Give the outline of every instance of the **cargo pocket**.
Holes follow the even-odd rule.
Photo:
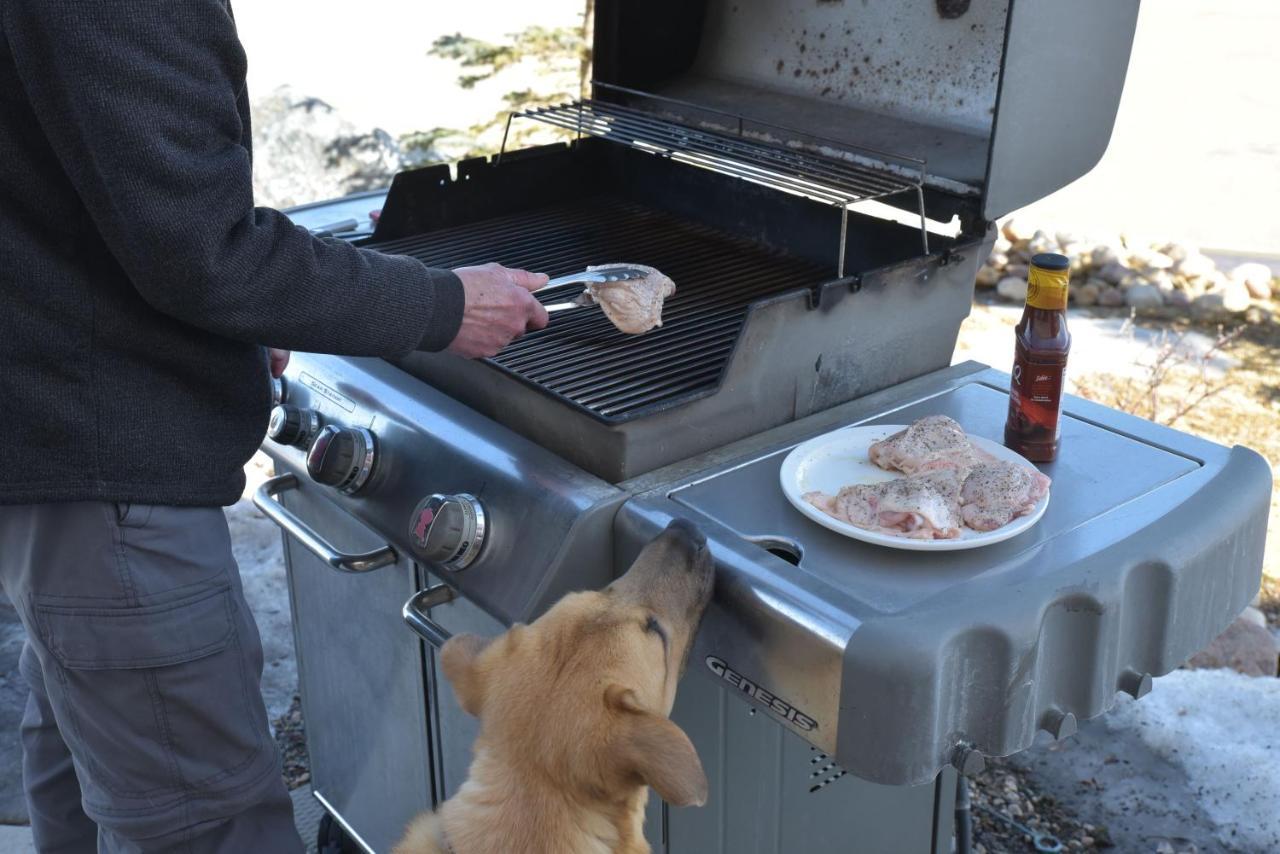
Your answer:
[[[56,661],[61,697],[52,701],[71,726],[67,739],[73,754],[88,771],[92,781],[114,796],[156,801],[237,785],[262,752],[264,720],[256,711],[248,660],[242,648],[235,602],[228,584],[165,603],[138,607],[64,607],[42,597],[34,603],[44,643]]]

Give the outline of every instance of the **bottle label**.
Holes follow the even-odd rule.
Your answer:
[[[1027,305],[1036,308],[1050,310],[1066,310],[1068,301],[1068,278],[1069,274],[1067,270],[1048,270],[1032,265],[1029,271]]]
[[[1055,436],[1057,431],[1065,365],[1039,363],[1033,362],[1019,346],[1012,373],[1010,408],[1010,423],[1017,423],[1025,419],[1033,430],[1037,428]]]

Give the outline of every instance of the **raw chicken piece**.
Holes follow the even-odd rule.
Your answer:
[[[961,513],[964,523],[975,530],[988,531],[1001,527],[1019,516],[1027,515],[1046,494],[1051,482],[1047,476],[1027,466],[1001,461],[978,465],[967,475],[960,493]]]
[[[835,518],[868,530],[917,539],[952,539],[960,536],[962,523],[959,501],[960,483],[954,470],[945,470],[918,477],[901,478],[882,483],[845,486],[833,497],[817,491],[802,496],[807,501]]]
[[[590,283],[580,299],[584,304],[599,303],[605,315],[622,332],[635,335],[643,334],[662,325],[662,311],[665,298],[674,293],[676,288],[672,280],[654,268],[639,264],[606,264],[586,267],[588,272],[623,267],[641,269],[648,274],[644,278],[605,283]]]
[[[959,424],[948,416],[934,415],[919,419],[906,429],[870,446],[869,455],[872,462],[881,468],[900,471],[909,475],[942,468],[957,469],[962,478],[973,467],[992,459],[974,447]]]

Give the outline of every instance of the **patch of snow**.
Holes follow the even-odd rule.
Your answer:
[[[1123,696],[1105,720],[1108,730],[1131,730],[1157,755],[1184,771],[1202,809],[1217,824],[1221,843],[1235,851],[1280,851],[1280,742],[1280,679],[1247,677],[1227,670],[1179,670],[1157,680],[1152,693],[1137,702]]]

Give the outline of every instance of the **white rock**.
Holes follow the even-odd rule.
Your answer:
[[[1032,256],[1041,253],[1057,253],[1061,251],[1057,241],[1054,238],[1043,231],[1037,231],[1029,241],[1028,248]]]
[[[1199,251],[1194,247],[1186,244],[1174,243],[1169,243],[1161,247],[1160,251],[1172,258],[1176,262],[1181,261],[1189,257],[1199,255]]]
[[[1163,306],[1164,300],[1159,289],[1155,286],[1150,284],[1137,284],[1127,289],[1124,293],[1125,302],[1129,307],[1137,309],[1151,309]]]
[[[1130,268],[1118,262],[1111,262],[1099,269],[1097,274],[1099,278],[1113,285],[1118,284],[1128,275],[1132,272]]]
[[[1176,261],[1172,271],[1176,274],[1191,278],[1207,277],[1212,275],[1216,270],[1215,262],[1210,258],[1204,255],[1197,253],[1187,255]]]
[[[1192,304],[1193,312],[1199,316],[1210,316],[1223,313],[1240,313],[1245,311],[1251,306],[1251,298],[1247,289],[1243,284],[1229,281],[1220,288],[1207,292],[1195,298]]]
[[[1175,262],[1171,257],[1161,252],[1152,250],[1142,250],[1132,253],[1130,265],[1155,270],[1161,270],[1173,268]]]
[[[1007,254],[1012,247],[1012,242],[1001,234],[996,237],[993,245],[992,252],[995,253]]]
[[[1009,264],[1009,260],[1008,255],[1004,253],[993,252],[986,261],[987,265],[998,269],[1002,269]]]
[[[976,279],[976,286],[983,288],[988,288],[995,287],[999,281],[1002,275],[1000,271],[988,265],[984,265],[979,269]]]
[[[1239,617],[1262,628],[1268,628],[1265,615],[1256,607],[1246,607]]]
[[[1025,302],[1028,290],[1028,284],[1025,278],[1009,276],[1000,280],[997,285],[997,292],[1000,297],[1012,302]]]
[[[1239,265],[1231,270],[1230,277],[1233,281],[1238,282],[1246,286],[1251,295],[1260,299],[1265,299],[1271,297],[1271,270],[1267,265],[1255,262],[1251,262]]]

